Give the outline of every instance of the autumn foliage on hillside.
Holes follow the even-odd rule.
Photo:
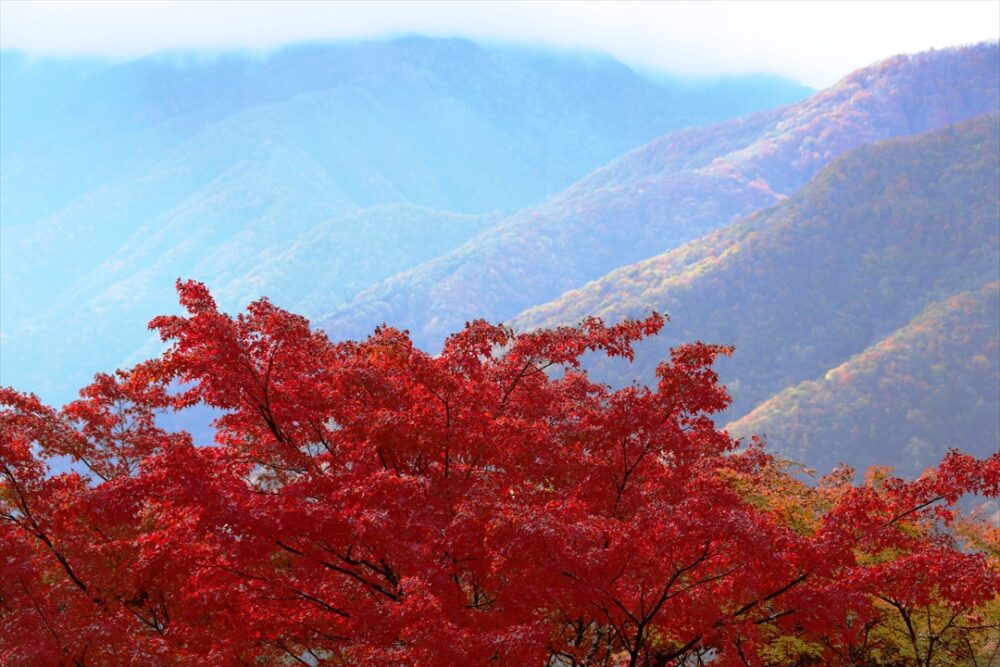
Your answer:
[[[0,470],[0,663],[14,665],[322,664],[327,665],[899,665],[986,664],[997,652],[998,536],[989,526],[958,518],[952,506],[964,492],[998,496],[1000,456],[981,461],[956,452],[912,483],[878,471],[856,487],[845,470],[809,486],[788,475],[757,443],[737,443],[709,418],[730,401],[711,366],[728,348],[697,343],[674,348],[658,369],[656,386],[613,390],[590,381],[578,362],[586,352],[631,358],[633,344],[664,326],[660,316],[608,326],[599,321],[523,334],[477,321],[449,338],[438,357],[414,349],[406,333],[384,327],[362,342],[331,343],[304,320],[261,300],[235,319],[219,312],[205,286],[192,282],[178,285],[187,316],[159,317],[151,324],[171,346],[162,357],[110,376],[100,375],[60,412],[12,389],[2,389]],[[161,430],[156,414],[201,404],[221,410],[215,444],[193,444],[189,435]],[[70,459],[76,472],[55,475],[48,466],[55,456]]]
[[[896,472],[913,477],[940,458],[934,447],[961,446],[965,452],[991,452],[1000,447],[1000,281],[991,281],[978,290],[963,292],[931,304],[907,325],[817,379],[803,382],[764,402],[747,415],[725,426],[732,433],[766,434],[768,442],[781,443],[783,455],[828,470],[847,457],[860,466],[884,463],[888,451],[900,452]]]

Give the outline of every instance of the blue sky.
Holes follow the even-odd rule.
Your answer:
[[[117,57],[133,57],[171,49],[268,49],[300,41],[376,37],[398,34],[460,35],[482,40],[510,41],[606,51],[639,68],[694,75],[734,74],[758,71],[779,73],[815,87],[828,86],[847,72],[889,55],[1000,38],[1000,3],[992,0],[967,2],[628,2],[350,2],[282,1],[226,2],[157,1],[137,2],[45,1],[3,0],[0,4],[0,46],[43,54],[93,54]]]

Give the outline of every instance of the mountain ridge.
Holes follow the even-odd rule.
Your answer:
[[[525,209],[452,252],[371,287],[320,323],[335,338],[363,337],[376,325],[387,321],[410,330],[418,344],[432,349],[465,321],[480,317],[502,320],[624,266],[692,240],[739,217],[781,201],[838,154],[874,139],[905,135],[918,126],[938,127],[1000,107],[998,45],[982,44],[974,47],[895,57],[848,75],[839,84],[798,104],[709,127],[690,129],[654,140],[590,174],[540,206]]]
[[[598,364],[591,370],[613,383],[625,383],[637,375],[648,381],[667,346],[694,339],[736,345],[736,355],[719,363],[720,376],[733,395],[734,404],[722,418],[733,422],[788,387],[811,380],[869,348],[908,323],[931,304],[1000,279],[1000,228],[997,217],[1000,187],[1000,115],[986,114],[943,129],[862,146],[836,159],[792,197],[679,248],[618,270],[542,306],[529,309],[510,322],[516,329],[558,325],[595,315],[614,321],[655,309],[669,313],[673,320],[662,335],[638,347],[635,365]]]
[[[224,308],[235,309],[270,289],[258,268],[314,228],[370,208],[373,222],[392,235],[386,211],[399,211],[398,226],[409,229],[415,219],[444,221],[449,229],[401,263],[402,254],[379,240],[366,256],[364,224],[343,223],[362,235],[352,240],[338,233],[310,237],[315,242],[337,240],[330,254],[350,249],[361,274],[379,280],[445,251],[466,238],[459,219],[484,221],[545,197],[627,149],[671,129],[740,112],[723,101],[737,81],[706,91],[646,80],[611,58],[499,49],[455,39],[410,38],[287,48],[261,57],[231,54],[210,58],[170,55],[120,63],[41,61],[0,54],[4,95],[0,96],[0,314],[3,382],[42,392],[53,402],[64,400],[96,370],[108,370],[144,344],[146,323],[154,315],[177,310],[172,287],[177,276],[198,278],[220,291]],[[786,85],[745,104],[747,111],[806,91]],[[288,296],[307,307],[334,308],[350,295],[333,287],[329,299]],[[304,287],[320,292],[324,286],[304,277],[324,270],[322,261],[301,269]],[[69,351],[63,344],[66,328],[71,327],[77,346]],[[371,258],[385,263],[371,272]]]

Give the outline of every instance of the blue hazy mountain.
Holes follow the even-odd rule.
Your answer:
[[[219,292],[223,306],[236,309],[261,293],[312,316],[333,310],[363,288],[455,248],[518,209],[540,202],[618,155],[670,131],[796,101],[812,91],[784,79],[762,76],[713,80],[645,79],[607,55],[479,46],[467,41],[408,38],[391,41],[305,45],[269,53],[169,54],[123,62],[76,59],[39,59],[8,51],[0,55],[0,382],[43,393],[46,400],[63,401],[96,370],[107,370],[134,356],[148,338],[143,327],[152,315],[173,310],[173,281],[180,276],[202,279]]]
[[[411,330],[418,345],[434,348],[469,319],[505,320],[530,307],[549,301],[615,270],[698,238],[737,219],[785,200],[841,153],[872,142],[943,127],[1000,108],[1000,50],[995,42],[968,47],[893,57],[850,74],[834,86],[796,104],[707,127],[692,128],[664,136],[626,154],[539,205],[523,209],[450,252],[367,289],[322,322],[333,338],[363,337],[382,321]]]

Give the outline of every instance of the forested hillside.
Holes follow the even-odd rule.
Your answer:
[[[411,329],[417,342],[433,347],[469,318],[506,319],[618,268],[669,250],[791,195],[821,168],[845,150],[882,139],[936,128],[1000,108],[1000,60],[996,43],[972,47],[895,57],[851,74],[835,86],[796,105],[710,127],[693,129],[663,137],[614,161],[542,205],[525,209],[455,250],[367,290],[323,324],[334,337],[357,337],[384,321]]]
[[[357,206],[400,201],[464,212],[507,210],[530,204],[560,189],[593,168],[669,130],[740,115],[800,99],[811,91],[779,77],[733,77],[713,80],[645,79],[606,54],[482,46],[466,40],[411,37],[389,41],[328,43],[290,47],[270,53],[165,54],[122,63],[76,59],[40,59],[7,50],[0,57],[4,84],[2,156],[13,167],[3,173],[2,215],[9,226],[39,219],[104,185],[173,165],[177,188],[189,188],[266,139],[304,151],[324,168],[344,197]],[[162,186],[151,195],[174,194]]]
[[[996,209],[1000,200],[1000,131],[996,114],[983,116],[932,133],[890,140],[858,148],[829,165],[798,193],[786,201],[665,254],[619,270],[513,320],[520,329],[575,321],[592,314],[612,321],[654,309],[668,313],[673,318],[665,333],[639,351],[636,368],[604,367],[605,377],[621,382],[638,374],[648,379],[665,346],[684,340],[699,340],[736,345],[736,355],[720,364],[720,375],[735,399],[727,419],[737,419],[784,389],[819,377],[906,325],[928,305],[997,280],[1000,269],[1000,232]],[[910,466],[903,441],[894,451],[889,441],[879,443],[878,457],[882,462]],[[888,392],[871,395],[871,401],[889,401],[855,419],[884,418],[896,399]],[[818,451],[819,463],[841,454],[850,464],[864,445],[860,441],[832,454]],[[984,434],[963,446],[982,454],[997,444]],[[1000,397],[981,387],[988,408],[1000,410]],[[953,440],[933,441],[934,459]],[[952,417],[945,405],[938,406],[945,422]],[[802,423],[802,429],[820,429],[822,424]],[[775,447],[783,447],[779,436],[771,436]],[[805,463],[814,463],[808,450]]]
[[[0,98],[0,294],[4,356],[2,381],[38,391],[60,402],[96,368],[111,370],[143,344],[142,328],[151,317],[174,308],[172,286],[178,276],[201,278],[216,288],[227,307],[237,308],[263,293],[314,316],[332,310],[364,287],[452,249],[489,226],[500,215],[541,200],[622,153],[663,133],[801,99],[811,91],[776,77],[648,81],[607,55],[480,46],[461,39],[406,38],[393,41],[322,44],[292,47],[272,53],[168,54],[127,62],[39,59],[7,51],[1,57],[3,92]],[[65,345],[66,330],[73,330],[73,349]]]
[[[914,477],[939,462],[948,448],[955,448],[985,456],[995,452],[1000,443],[1000,345],[997,332],[1000,321],[1000,283],[992,282],[977,291],[965,292],[932,304],[909,323],[875,345],[817,378],[786,389],[725,428],[735,436],[764,435],[777,453],[827,470],[847,459],[860,468],[885,463],[890,453],[899,474]]]

